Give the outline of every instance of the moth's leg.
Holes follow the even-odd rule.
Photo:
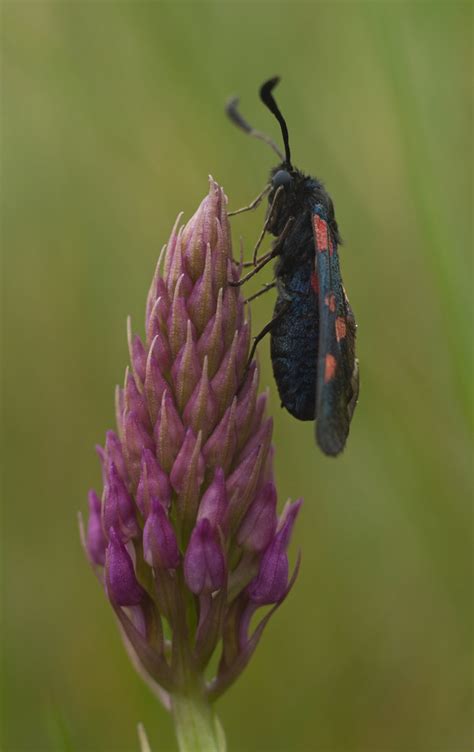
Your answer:
[[[263,199],[271,189],[271,184],[268,184],[258,196],[248,205],[237,210],[227,213],[228,217],[237,215],[244,212],[253,210],[253,209],[257,208]]]
[[[275,241],[271,250],[256,260],[256,264],[253,269],[238,281],[229,281],[229,286],[240,286],[250,279],[257,273],[270,261],[278,255],[281,243],[282,243],[288,234],[295,220],[295,217],[289,217],[282,232]]]
[[[291,302],[291,298],[287,298],[284,302],[277,314],[265,326],[254,339],[250,353],[247,363],[246,369],[247,371],[253,358],[257,347],[259,343],[271,330],[277,321],[281,319],[283,315],[287,312]]]
[[[239,260],[233,259],[232,258],[232,262],[238,267],[243,268],[253,267],[254,265],[252,261],[246,262],[243,261],[244,251],[244,243],[242,235],[239,238],[240,251]]]
[[[276,281],[273,282],[264,284],[262,289],[249,297],[245,301],[245,303],[249,303],[273,288],[276,287],[277,283]]]
[[[272,250],[278,252],[282,243],[286,238],[295,220],[295,217],[289,217],[280,235],[275,239]],[[267,254],[264,255],[256,259],[255,260],[257,264],[264,258],[265,258]]]
[[[283,186],[279,186],[275,193],[271,204],[269,209],[268,214],[259,237],[256,244],[254,248],[253,257],[253,262],[255,266],[258,264],[257,256],[258,254],[258,250],[262,242],[269,225],[272,218],[273,211],[275,207],[277,199],[281,194],[285,188]]]
[[[238,287],[242,285],[256,274],[270,261],[275,257],[276,253],[274,249],[273,249],[264,256],[262,258],[253,269],[244,276],[237,281],[231,280],[228,281],[229,286]]]

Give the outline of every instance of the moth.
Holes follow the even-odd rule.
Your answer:
[[[356,321],[342,282],[338,251],[341,241],[333,203],[321,181],[300,171],[292,163],[287,125],[271,92],[280,80],[276,77],[265,82],[260,89],[260,99],[279,122],[284,145],[284,155],[269,137],[251,127],[238,111],[238,99],[229,100],[226,110],[231,120],[246,133],[266,142],[279,155],[280,163],[271,170],[269,184],[249,206],[231,214],[255,208],[267,194],[268,208],[265,223],[254,253],[253,269],[235,284],[241,285],[275,258],[275,282],[265,286],[264,291],[276,286],[277,296],[272,319],[254,340],[251,358],[259,341],[269,332],[272,367],[282,405],[298,420],[315,420],[315,434],[318,445],[326,455],[336,456],[344,449],[359,392],[359,367],[355,353]],[[275,237],[270,251],[258,258],[257,252],[266,232]]]

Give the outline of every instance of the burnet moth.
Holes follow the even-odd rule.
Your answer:
[[[230,214],[236,214],[256,207],[267,194],[269,203],[264,226],[255,248],[251,271],[234,284],[242,284],[276,257],[275,281],[265,286],[262,292],[277,287],[277,298],[272,319],[255,339],[251,358],[258,343],[269,332],[271,336],[271,357],[274,375],[282,405],[298,420],[316,420],[315,434],[318,445],[325,454],[335,457],[344,449],[359,390],[358,362],[355,356],[356,322],[342,282],[338,252],[341,242],[332,200],[319,180],[304,174],[292,165],[287,125],[271,92],[279,81],[277,76],[264,83],[260,90],[260,99],[279,121],[284,144],[284,154],[268,136],[252,128],[239,112],[237,99],[230,100],[226,109],[231,120],[245,132],[268,143],[282,161],[271,170],[269,184],[250,205]],[[258,257],[257,253],[266,232],[275,236],[270,252]]]

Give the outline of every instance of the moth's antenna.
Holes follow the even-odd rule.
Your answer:
[[[238,110],[239,99],[235,97],[229,100],[226,105],[226,112],[231,121],[238,127],[244,131],[245,133],[265,142],[277,153],[281,161],[284,161],[284,156],[276,144],[270,137],[263,133],[254,129],[242,116]]]
[[[286,164],[291,170],[291,158],[289,142],[289,136],[286,123],[271,93],[274,87],[279,83],[280,79],[279,77],[274,77],[263,84],[260,89],[260,97],[262,101],[274,115],[278,121],[280,125],[285,148]]]

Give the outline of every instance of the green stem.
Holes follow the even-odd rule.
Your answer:
[[[180,752],[225,752],[226,744],[223,730],[208,700],[199,692],[177,694],[172,697],[172,709],[179,749]]]

